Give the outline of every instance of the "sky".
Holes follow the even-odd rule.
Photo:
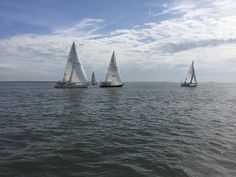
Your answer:
[[[184,80],[191,63],[194,59],[197,78],[199,82],[215,81],[224,82],[236,82],[236,0],[230,0],[119,0],[68,0],[9,0],[0,2],[0,81],[54,81],[62,79],[66,62],[72,43],[76,43],[77,52],[89,80],[94,70],[97,80],[104,80],[112,53],[115,50],[118,65],[123,81],[155,81],[180,82]]]

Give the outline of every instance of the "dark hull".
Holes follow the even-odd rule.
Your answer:
[[[88,88],[88,86],[55,86],[55,88],[61,89],[72,88]]]
[[[67,84],[63,83],[65,84],[61,83],[56,83],[55,88],[61,89],[74,88],[88,88],[88,84]]]
[[[196,87],[198,85],[196,84],[191,84],[183,83],[179,86],[184,87]]]
[[[100,88],[111,87],[122,87],[123,85],[124,84],[120,85],[100,85]]]

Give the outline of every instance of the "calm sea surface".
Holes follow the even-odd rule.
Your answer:
[[[57,89],[53,89],[54,83],[26,82],[0,82],[0,176],[19,177],[68,177],[72,176],[79,177],[185,177],[236,177],[236,84],[216,83],[200,83],[197,88],[182,88],[176,83],[126,83],[123,88]]]

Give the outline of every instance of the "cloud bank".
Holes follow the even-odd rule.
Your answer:
[[[93,19],[87,18],[82,20],[73,26],[56,29],[51,33],[42,35],[32,34],[28,34],[18,35],[6,38],[0,40],[0,80],[58,80],[62,78],[65,65],[72,41],[75,41],[77,45],[77,52],[82,61],[88,77],[94,70],[100,80],[104,78],[111,55],[113,50],[116,51],[117,58],[120,70],[125,81],[175,81],[179,82],[185,76],[186,70],[193,59],[195,61],[198,80],[203,81],[211,80],[220,81],[236,81],[236,77],[232,76],[236,74],[236,13],[235,15],[236,3],[232,0],[202,0],[200,1],[176,1],[169,4],[164,4],[165,10],[161,12],[154,13],[153,16],[171,16],[171,18],[154,23],[147,23],[138,28],[124,29],[119,29],[104,33],[101,30],[106,27],[107,23],[102,19]]]

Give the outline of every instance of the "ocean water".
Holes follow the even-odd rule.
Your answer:
[[[6,177],[73,177],[165,177],[236,177],[236,83],[200,83],[197,88],[181,88],[178,83],[125,83],[124,88],[102,88],[74,89],[53,89],[54,83],[28,82],[0,82],[0,177]]]

